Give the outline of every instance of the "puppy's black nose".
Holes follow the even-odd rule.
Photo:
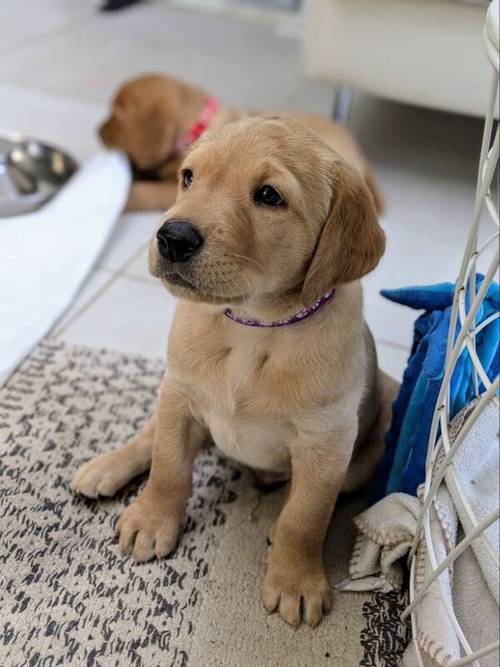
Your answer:
[[[201,247],[203,243],[203,238],[191,222],[183,220],[167,220],[161,227],[156,234],[159,252],[162,257],[172,262],[187,262]]]

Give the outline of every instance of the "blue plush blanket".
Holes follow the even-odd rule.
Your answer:
[[[386,450],[375,477],[377,499],[392,492],[401,491],[415,495],[418,486],[424,479],[428,439],[434,410],[444,371],[446,348],[454,288],[451,282],[427,286],[413,287],[382,291],[382,295],[390,300],[415,309],[426,311],[415,321],[413,346],[398,396],[394,404],[391,427],[386,436]],[[475,396],[471,359],[464,350],[458,360],[451,379],[450,393],[451,419]],[[499,320],[495,319],[476,335],[476,351],[491,381],[499,372]],[[498,311],[500,306],[498,283],[491,283],[476,317],[476,326]],[[477,290],[485,277],[477,274]],[[485,390],[481,384],[479,390]]]

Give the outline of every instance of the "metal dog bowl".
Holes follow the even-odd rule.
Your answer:
[[[42,143],[35,139],[27,138],[17,134],[4,134],[0,138],[0,217],[24,214],[37,209],[50,199],[69,179],[76,172],[78,165],[72,157],[58,148]]]

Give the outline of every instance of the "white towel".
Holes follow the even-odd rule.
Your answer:
[[[464,500],[464,495],[467,502],[479,522],[495,512],[498,507],[499,497],[498,481],[500,477],[499,462],[499,431],[498,410],[491,401],[484,409],[483,413],[471,428],[454,457],[453,467],[457,477],[453,477],[449,468],[445,478],[462,526],[467,534],[473,529]],[[499,603],[499,576],[497,568],[482,540],[474,540],[472,547],[487,585],[498,606]],[[453,443],[456,436],[476,404],[475,400],[457,416],[450,433],[450,439]],[[485,532],[493,552],[500,553],[499,522],[495,521]],[[462,488],[462,494],[457,484]]]
[[[465,511],[464,496],[480,520],[492,513],[498,505],[499,454],[498,433],[498,410],[491,402],[485,408],[465,438],[454,459],[454,468],[459,479],[463,495],[459,491],[452,475],[448,472],[431,505],[430,522],[432,541],[437,562],[441,562],[463,536],[463,531],[470,532],[472,526]],[[402,563],[414,539],[421,500],[403,493],[393,493],[355,518],[358,534],[350,565],[350,580],[340,583],[337,588],[348,591],[378,590],[387,591],[401,588],[403,582]],[[498,610],[498,571],[481,541],[477,540],[439,577],[446,597],[474,651],[498,640],[499,615]],[[462,656],[457,633],[448,617],[436,581],[431,586],[416,611],[417,642],[426,667],[444,667]],[[419,591],[432,570],[426,543],[422,538],[417,551],[415,570],[415,592]],[[475,401],[457,416],[450,431],[450,440],[452,444],[475,405]],[[411,643],[401,663],[406,667],[418,665],[415,647]],[[498,553],[498,522],[485,531],[493,550]],[[480,659],[482,667],[497,667],[498,651]],[[436,470],[440,465],[444,456],[442,449],[436,461]]]
[[[21,216],[0,219],[0,385],[23,358],[48,331],[74,299],[79,287],[93,266],[126,202],[131,178],[129,165],[125,157],[116,152],[106,152],[96,156],[85,164],[52,201],[36,212]]]
[[[349,572],[350,579],[339,584],[336,589],[348,591],[380,590],[384,592],[401,589],[403,582],[403,559],[413,544],[420,507],[420,500],[404,493],[393,493],[380,501],[357,517],[355,522],[359,532],[353,552]],[[453,659],[460,657],[460,648],[454,629],[446,613],[436,582],[431,587],[417,613],[418,641],[426,667],[443,667]],[[456,516],[448,493],[442,485],[432,506],[431,517],[431,529],[437,562],[443,560],[456,543]],[[421,542],[417,553],[416,584],[417,592],[431,571],[431,566],[426,550],[425,542]],[[447,570],[439,577],[450,603],[452,598],[450,571]],[[416,664],[413,647],[411,645],[402,662],[405,667]]]

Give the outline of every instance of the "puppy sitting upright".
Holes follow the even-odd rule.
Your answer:
[[[330,592],[323,564],[323,542],[339,491],[355,487],[370,477],[382,447],[383,417],[380,410],[380,390],[374,342],[362,315],[362,291],[358,279],[375,267],[384,252],[385,236],[378,223],[373,198],[360,175],[306,127],[291,119],[264,117],[241,120],[201,137],[180,168],[177,201],[165,214],[150,245],[150,269],[179,300],[168,344],[168,364],[161,388],[158,409],[142,433],[122,449],[105,454],[81,467],[73,481],[73,489],[90,497],[112,495],[131,478],[151,466],[150,478],[141,494],[122,514],[118,523],[121,549],[139,561],[167,555],[176,545],[191,488],[193,459],[207,435],[229,456],[274,478],[291,479],[289,495],[276,525],[263,588],[263,601],[269,612],[277,609],[286,622],[316,624],[330,607]]]

